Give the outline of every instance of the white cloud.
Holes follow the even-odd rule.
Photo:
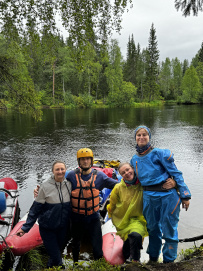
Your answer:
[[[148,45],[149,34],[152,23],[154,23],[158,44],[158,48],[160,52],[160,60],[163,61],[167,56],[171,59],[177,57],[181,62],[185,59],[192,60],[200,48],[203,41],[203,12],[200,12],[198,16],[190,16],[185,18],[182,14],[181,11],[177,12],[173,0],[133,0],[133,9],[129,9],[129,12],[125,12],[123,16],[122,26],[123,28],[120,35],[115,33],[112,37],[118,39],[122,54],[126,58],[126,50],[129,37],[133,34],[136,45],[138,42],[142,48],[146,48]]]

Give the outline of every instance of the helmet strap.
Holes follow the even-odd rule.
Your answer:
[[[91,168],[91,166],[87,168],[82,168],[81,166],[79,167],[83,170],[82,171],[86,172],[87,171]]]
[[[80,167],[82,171],[81,170],[81,174],[85,175],[90,174],[86,172],[89,171],[91,169],[91,165],[89,168],[84,168]]]

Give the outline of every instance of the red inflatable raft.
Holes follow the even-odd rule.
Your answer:
[[[37,221],[34,225],[30,230],[29,232],[25,234],[21,237],[17,236],[16,234],[19,229],[21,229],[22,226],[25,222],[27,218],[27,213],[16,225],[12,230],[9,235],[5,238],[7,245],[8,245],[15,256],[20,256],[24,254],[34,248],[43,244],[39,231],[39,227]]]
[[[119,265],[124,263],[125,261],[123,255],[122,249],[123,245],[123,240],[117,235],[116,234],[116,229],[112,223],[111,219],[110,219],[103,225],[102,225],[103,245],[102,250],[103,248],[103,255],[107,262],[108,262],[113,265]]]
[[[10,232],[19,219],[20,210],[18,204],[18,187],[16,182],[11,178],[2,178],[4,179],[0,179],[0,254],[1,254],[4,248],[7,247],[5,240],[6,238],[10,233]]]

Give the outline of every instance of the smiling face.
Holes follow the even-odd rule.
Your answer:
[[[149,135],[147,131],[145,129],[141,128],[136,134],[136,141],[139,147],[144,147],[149,141]]]
[[[59,182],[63,181],[65,175],[66,169],[65,165],[62,163],[57,163],[53,166],[53,170],[52,170],[53,172],[55,181]]]
[[[123,179],[127,181],[132,181],[134,178],[134,174],[135,176],[134,170],[130,165],[126,163],[127,164],[122,165],[119,169],[119,172]]]

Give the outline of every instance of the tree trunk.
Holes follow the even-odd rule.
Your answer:
[[[56,64],[54,61],[53,65],[52,69],[53,67],[53,105],[55,102],[55,64]]]
[[[64,80],[64,76],[63,79],[63,96],[65,100],[65,89]]]
[[[143,91],[142,78],[141,81],[141,103],[143,100]]]

